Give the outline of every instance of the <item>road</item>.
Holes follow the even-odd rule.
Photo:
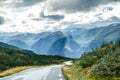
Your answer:
[[[34,68],[26,70],[20,72],[6,77],[0,78],[0,80],[66,80],[64,77],[64,76],[61,69],[62,67],[62,65],[54,65],[56,66],[51,66],[39,68]]]

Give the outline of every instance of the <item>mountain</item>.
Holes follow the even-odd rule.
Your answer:
[[[76,58],[77,55],[78,57],[78,52],[81,47],[76,41],[75,43],[75,41],[71,35],[68,35],[67,38],[66,44],[64,48],[64,51],[63,51],[66,57],[69,57]]]
[[[0,43],[0,48],[5,48],[13,50],[17,50],[22,52],[31,54],[35,54],[33,51],[24,49],[11,45],[1,42]]]
[[[13,36],[12,35],[8,41],[13,40],[17,40],[21,41],[25,43],[29,46],[33,45],[33,44],[41,38],[46,36],[50,34],[50,32],[44,32],[36,34],[34,33],[23,33],[17,34]]]
[[[7,43],[0,42],[0,48],[6,48],[11,49],[15,49],[16,50],[21,48],[19,48],[11,45],[5,44]]]
[[[81,41],[86,42],[86,41],[89,42],[92,40],[96,40],[94,39],[98,40],[102,40],[100,39],[105,38],[104,40],[110,40],[116,38],[118,38],[118,36],[120,33],[119,29],[120,31],[120,24],[118,23],[115,24],[113,24],[106,26],[98,27],[90,29],[76,28],[72,28],[67,31],[66,32],[65,34],[71,35],[76,41],[80,43]]]
[[[70,50],[77,51],[80,47],[80,45],[76,42],[74,41],[71,35],[69,35],[68,38],[68,46],[72,49]]]
[[[39,39],[36,43],[31,46],[31,49],[35,52],[39,54],[47,54],[47,52],[50,47],[55,41],[64,36],[65,35],[61,32],[59,31],[52,33],[46,36]]]
[[[63,37],[59,39],[52,44],[47,53],[49,55],[56,55],[65,56],[65,54],[63,54],[63,52],[66,42],[67,38],[65,37]]]
[[[106,26],[102,27],[98,27],[90,29],[73,28],[72,28],[67,31],[66,32],[65,34],[71,35],[73,38],[75,42],[76,42],[81,46],[78,53],[79,53],[79,57],[81,54],[82,53],[87,52],[91,51],[91,50],[101,46],[103,42],[109,42],[113,41],[112,42],[116,41],[120,39],[120,24],[118,23],[114,24],[113,24]]]
[[[25,43],[22,41],[15,39],[17,40],[13,39],[15,40],[11,40],[6,43],[8,44],[19,47],[25,49],[29,49],[29,48],[26,43]]]
[[[103,43],[104,42],[114,42],[120,39],[120,25],[119,23],[116,23],[108,25],[104,26],[91,28],[85,29],[87,28],[82,28],[76,27],[65,30],[62,32],[63,31],[49,32],[43,32],[35,34],[36,33],[0,33],[0,41],[5,43],[19,47],[25,49],[31,50],[38,54],[51,55],[61,55],[61,54],[66,57],[79,58],[84,52],[88,52],[92,50],[92,49],[99,48]],[[62,51],[58,52],[59,50],[57,52],[58,54],[55,53],[57,49],[54,49],[56,45],[58,49],[60,48],[58,48],[60,44],[65,46],[62,46]],[[57,41],[63,37],[67,37],[66,38],[65,44]],[[60,47],[61,49],[61,46]]]
[[[119,39],[120,39],[119,34],[120,36],[120,24],[112,24],[107,27],[103,28],[102,27],[100,33],[98,34],[97,35],[94,39],[94,41],[101,40],[100,38],[102,38],[102,41],[113,41],[114,40],[115,41]]]
[[[50,34],[50,32],[44,32],[36,34],[32,33],[0,33],[0,42],[4,42],[5,43],[16,46],[21,48],[28,49],[36,42],[41,38]]]
[[[92,39],[88,46],[87,48],[86,46],[87,50],[89,48],[90,50],[87,51],[90,51],[91,50],[91,48],[95,49],[96,47],[100,47],[101,46],[103,42],[114,42],[120,39],[120,35],[119,37],[120,33],[120,24],[113,24],[111,25],[110,25],[106,27],[99,29],[100,30],[97,34],[93,39],[93,41]]]
[[[49,35],[42,38],[39,39],[41,40],[39,40],[32,46],[32,50],[37,53],[39,54],[52,55],[58,55],[68,57],[72,57],[76,56],[77,51],[80,47],[80,45],[76,42],[73,40],[72,36],[63,34],[62,32],[58,31],[56,32],[54,32],[50,34]],[[48,46],[45,46],[46,45]]]

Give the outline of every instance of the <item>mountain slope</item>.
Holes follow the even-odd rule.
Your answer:
[[[25,43],[22,41],[15,39],[11,40],[6,43],[8,44],[19,47],[23,49],[29,49],[29,48],[26,43]]]
[[[117,39],[118,40],[120,32],[120,24],[118,23],[114,24],[112,24],[107,26],[99,27],[94,28],[90,29],[74,28],[69,29],[71,30],[66,31],[66,34],[71,35],[75,41],[79,42],[77,43],[83,42],[87,42],[85,41],[89,42],[95,40],[93,41],[97,41],[100,40],[98,41],[103,40],[101,41],[109,40],[109,41]]]
[[[63,53],[64,47],[66,43],[67,38],[65,37],[63,37],[54,42],[50,48],[49,49],[47,53],[49,55],[56,55],[65,56]]]
[[[94,28],[90,29],[73,28],[67,31],[66,34],[71,35],[73,37],[74,41],[78,43],[81,47],[79,50],[79,57],[82,53],[91,51],[91,50],[101,46],[103,42],[109,42],[113,41],[112,42],[116,41],[120,39],[120,24],[118,23],[114,24],[112,24],[107,26]]]
[[[44,37],[39,39],[36,43],[31,46],[31,49],[38,54],[47,54],[47,52],[51,45],[57,40],[62,37],[63,37],[63,33],[59,31],[52,33],[47,36]]]
[[[33,51],[24,49],[11,45],[1,42],[0,43],[0,48],[5,48],[13,50],[17,50],[23,52],[31,54],[35,54]]]
[[[31,54],[28,53],[20,50],[11,49],[7,48],[4,48],[0,47],[0,72],[5,70],[8,69],[15,67],[22,66],[37,66],[44,65],[57,64],[61,63],[65,61],[71,60],[71,59],[63,57],[57,56],[47,56],[43,55]]]
[[[120,71],[119,73],[120,67],[120,41],[119,41],[115,43],[105,43],[101,46],[102,47],[91,52],[83,54],[79,59],[75,61],[73,66],[69,67],[64,67],[63,69],[65,74],[68,79],[69,80],[83,80],[81,79],[88,80],[114,80],[118,79],[119,80],[120,78]]]
[[[20,49],[20,48],[13,46],[9,45],[5,43],[0,42],[0,48],[5,48],[14,49],[17,50],[15,49]]]
[[[76,58],[76,56],[80,56],[78,54],[78,52],[81,47],[78,43],[74,41],[73,37],[70,35],[69,35],[65,38],[67,38],[66,45],[64,47],[64,51],[63,52],[67,58],[68,57]]]
[[[79,58],[84,52],[88,52],[92,50],[92,49],[99,48],[102,44],[104,42],[114,42],[120,39],[120,23],[116,23],[105,26],[99,27],[97,27],[88,29],[76,27],[68,29],[63,32],[59,31],[53,32],[44,32],[36,34],[32,33],[26,33],[8,34],[6,33],[2,34],[0,33],[1,42],[2,41],[6,43],[8,42],[9,44],[22,48],[34,51],[35,53],[40,54],[49,55],[47,54],[50,49],[55,42],[62,37],[64,37],[64,35],[67,39],[65,46],[63,46],[64,51],[63,51],[62,55],[63,53],[65,57]],[[59,46],[59,43],[58,45],[55,46]],[[57,55],[59,55],[58,53]],[[54,56],[54,53],[53,54]]]

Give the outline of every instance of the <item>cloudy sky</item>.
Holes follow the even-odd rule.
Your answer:
[[[0,32],[29,32],[36,33],[44,31],[65,30],[64,29],[72,27],[76,27],[87,28],[97,27],[109,24],[116,22],[120,22],[120,0],[0,0]]]

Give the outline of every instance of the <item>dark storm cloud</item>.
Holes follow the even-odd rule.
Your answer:
[[[82,11],[88,11],[100,5],[101,5],[113,2],[117,2],[118,1],[119,3],[120,0],[48,0],[48,5],[49,3],[48,8],[50,11],[57,11],[61,10],[67,12]]]
[[[45,15],[42,11],[40,14],[40,17],[49,19],[54,20],[59,20],[64,19],[64,15]]]
[[[37,3],[39,3],[47,0],[24,0],[20,3],[19,4],[19,0],[18,1],[18,3],[14,6],[19,7],[28,6],[33,5]]]
[[[5,23],[4,17],[0,16],[0,25],[1,25]]]
[[[39,3],[47,0],[14,0],[11,2],[8,0],[0,0],[0,6],[14,7],[17,8],[18,7],[22,7],[34,5],[34,4]]]

